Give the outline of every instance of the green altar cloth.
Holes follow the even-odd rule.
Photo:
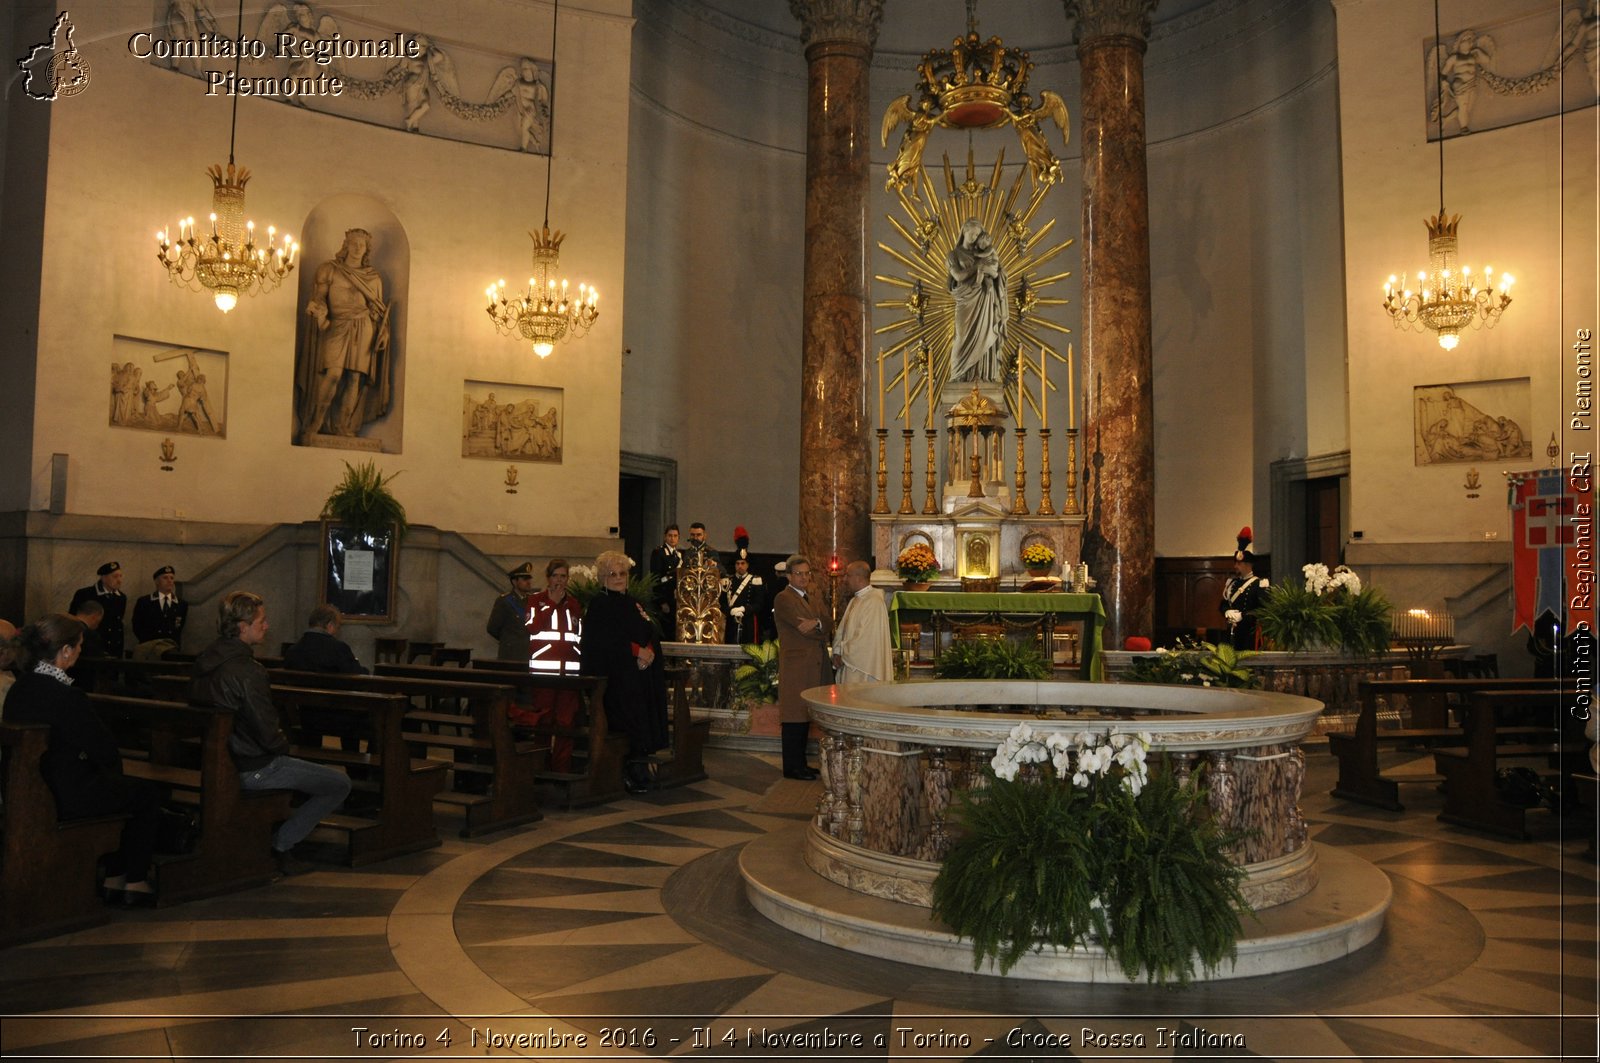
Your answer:
[[[899,626],[903,614],[932,613],[954,614],[966,618],[986,614],[1015,616],[1049,614],[1072,621],[1084,621],[1084,637],[1081,648],[1081,674],[1085,679],[1103,680],[1102,638],[1105,616],[1102,600],[1098,594],[1051,593],[989,593],[896,591],[891,597],[889,608],[892,634],[897,648],[899,644]]]

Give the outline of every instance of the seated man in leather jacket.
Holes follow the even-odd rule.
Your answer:
[[[341,770],[288,756],[289,742],[282,729],[265,669],[254,659],[252,648],[263,641],[269,631],[264,600],[251,592],[237,591],[225,595],[220,604],[219,639],[204,650],[195,661],[190,691],[190,702],[232,710],[234,715],[229,747],[245,790],[284,789],[302,792],[308,797],[277,830],[273,845],[275,858],[284,874],[299,874],[311,868],[293,855],[292,849],[347,797],[351,788],[349,777]]]

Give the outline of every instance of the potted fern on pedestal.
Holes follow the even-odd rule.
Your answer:
[[[384,475],[371,460],[358,465],[345,464],[345,474],[326,499],[322,513],[322,562],[321,601],[338,607],[347,622],[393,623],[395,615],[395,585],[398,567],[398,549],[408,527],[405,510],[388,486],[399,473]]]

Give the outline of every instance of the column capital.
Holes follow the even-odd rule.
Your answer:
[[[1074,42],[1081,44],[1098,37],[1115,36],[1133,37],[1143,42],[1148,43],[1151,27],[1150,16],[1160,0],[1062,0],[1067,18],[1074,21]]]
[[[835,41],[863,45],[869,52],[874,48],[882,18],[884,0],[789,0],[790,10],[802,25],[802,43],[805,48],[818,43]]]

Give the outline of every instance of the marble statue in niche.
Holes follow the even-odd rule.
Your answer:
[[[372,236],[365,229],[347,229],[339,253],[317,268],[303,326],[296,373],[300,415],[298,438],[299,445],[314,445],[318,436],[357,437],[364,426],[388,413],[392,400],[392,358],[390,319],[394,303],[384,301],[384,279],[370,263]]]

